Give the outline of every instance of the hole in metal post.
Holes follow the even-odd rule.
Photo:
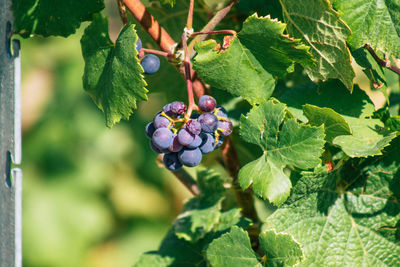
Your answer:
[[[6,156],[6,157],[5,176],[5,183],[7,187],[11,188],[12,184],[11,171],[11,155],[10,151],[7,151]]]

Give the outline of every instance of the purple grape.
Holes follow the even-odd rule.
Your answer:
[[[200,146],[202,142],[202,140],[199,135],[195,135],[194,139],[188,146],[187,144],[187,148],[192,148],[190,149],[196,148]]]
[[[227,136],[231,134],[233,129],[233,126],[231,121],[229,120],[221,121],[223,120],[219,121],[218,122],[218,129],[220,132],[222,136]]]
[[[152,137],[153,144],[159,148],[160,149],[166,149],[172,144],[173,140],[173,134],[169,129],[165,128],[158,128],[154,133]]]
[[[164,166],[165,164],[166,168],[172,171],[174,171],[179,170],[182,166],[182,164],[179,159],[177,153],[168,153],[170,154],[165,154],[163,158]]]
[[[200,97],[198,103],[199,103],[199,107],[202,111],[207,112],[209,112],[215,109],[216,107],[216,101],[212,96],[206,95],[204,95]]]
[[[169,126],[170,122],[168,119],[159,113],[155,116],[155,117],[153,121],[154,122],[154,126],[156,129],[161,128],[165,128]]]
[[[203,132],[211,133],[215,131],[217,129],[218,123],[218,118],[214,115],[210,113],[203,113],[203,114],[199,116],[198,120],[201,124]]]
[[[140,38],[138,37],[136,44],[136,50],[139,52],[142,48],[142,43]]]
[[[201,132],[202,128],[201,123],[195,120],[189,120],[186,124],[186,130],[191,133],[195,135],[199,135]]]
[[[182,115],[186,112],[187,109],[185,104],[183,102],[177,101],[175,101],[171,103],[171,112],[175,115],[177,116]]]
[[[153,142],[152,141],[151,139],[150,142],[150,146],[153,151],[159,154],[162,154],[163,152],[162,150],[155,146]]]
[[[173,114],[171,110],[171,103],[168,103],[170,104],[166,104],[163,108],[163,112],[164,111],[166,115],[170,116],[174,115]]]
[[[199,148],[194,148],[196,149],[185,149],[180,152],[179,152],[178,156],[181,163],[186,166],[191,167],[198,166],[196,165],[200,164],[202,158],[202,154]]]
[[[158,57],[152,54],[148,54],[144,56],[141,62],[141,64],[144,70],[145,74],[153,74],[157,72],[160,66],[160,61]]]
[[[205,133],[203,133],[199,136],[202,138],[202,142],[199,148],[203,154],[206,154],[212,152],[215,148],[215,142],[214,138],[211,134]]]
[[[194,139],[194,135],[189,132],[184,128],[182,128],[178,133],[178,139],[181,145],[186,146],[190,144]]]
[[[145,129],[147,137],[152,138],[152,136],[155,130],[156,130],[154,126],[153,122],[151,122],[147,124]]]
[[[223,110],[218,110],[217,114],[215,115],[218,117],[228,118],[227,114],[222,111]]]
[[[180,152],[178,151],[182,150],[183,146],[179,143],[178,138],[179,137],[175,134],[174,133],[173,141],[171,145],[170,145],[168,149],[170,150],[168,151],[175,152]]]

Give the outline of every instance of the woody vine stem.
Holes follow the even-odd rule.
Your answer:
[[[231,34],[235,34],[232,30],[213,32],[218,23],[228,14],[231,9],[238,1],[236,0],[231,1],[227,6],[216,13],[200,32],[192,35],[194,37],[191,43],[187,46],[188,34],[192,32],[194,0],[190,0],[186,29],[182,36],[181,44],[184,52],[184,58],[183,60],[184,68],[177,67],[180,72],[185,78],[187,85],[188,99],[189,103],[188,108],[188,114],[197,109],[197,106],[194,101],[194,95],[198,98],[207,93],[206,86],[197,77],[196,73],[192,70],[190,58],[194,56],[194,52],[193,48],[196,43],[205,39],[208,34],[222,33]],[[251,190],[242,191],[238,183],[238,173],[241,166],[235,147],[230,138],[227,137],[222,149],[222,160],[227,170],[233,179],[232,186],[234,190],[237,202],[242,211],[243,216],[250,218],[253,222],[253,226],[248,230],[254,247],[258,246],[258,235],[260,231],[260,223],[254,205],[253,196]],[[146,9],[140,0],[117,0],[124,2],[122,6],[126,7],[157,44],[163,52],[157,52],[157,54],[165,56],[174,56],[177,44]],[[195,180],[186,173],[178,172],[172,172],[193,194],[198,194],[198,189]],[[121,5],[119,5],[122,20],[124,21],[124,7],[121,11]]]

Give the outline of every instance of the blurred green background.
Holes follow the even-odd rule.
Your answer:
[[[165,101],[162,94],[152,94],[149,102],[141,103],[130,121],[123,121],[112,129],[106,128],[103,115],[82,88],[82,79],[84,64],[80,47],[80,39],[87,22],[73,35],[68,38],[33,38],[22,41],[23,171],[23,266],[47,266],[72,267],[87,266],[106,267],[131,266],[143,252],[156,249],[175,216],[179,213],[183,200],[190,196],[183,187],[166,171],[156,164],[156,154],[149,149],[149,145],[144,133],[144,128]],[[110,16],[110,38],[116,38],[121,26],[118,11],[114,9],[115,1],[111,1],[104,12]]]

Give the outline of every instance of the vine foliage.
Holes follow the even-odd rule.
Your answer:
[[[308,266],[338,265],[349,266],[400,266],[400,121],[399,85],[400,25],[400,6],[398,1],[359,0],[355,1],[333,0],[280,0],[278,4],[271,1],[204,1],[165,0],[144,5],[138,0],[118,0],[123,24],[118,38],[113,43],[108,34],[108,20],[99,13],[105,7],[102,0],[72,0],[58,6],[47,0],[13,1],[15,33],[25,38],[35,35],[68,37],[85,21],[90,21],[81,39],[82,54],[85,61],[83,87],[104,113],[107,127],[111,127],[123,119],[128,119],[137,107],[139,101],[147,101],[149,93],[162,92],[171,101],[188,97],[189,110],[196,109],[193,94],[198,98],[207,92],[226,106],[235,126],[233,136],[226,139],[215,162],[197,168],[196,178],[181,170],[173,173],[194,195],[186,204],[157,250],[144,254],[134,266]],[[140,62],[143,51],[164,56],[160,71],[152,76],[146,76]],[[366,92],[379,90],[384,94],[386,101],[378,110]],[[364,72],[371,86],[360,86],[354,82]],[[138,52],[135,45],[139,34],[145,49]],[[266,206],[273,210],[269,216],[260,215]],[[357,64],[362,71],[353,71]],[[209,21],[208,13],[214,15]],[[162,51],[152,50],[158,46]],[[254,201],[260,204],[255,208]]]

